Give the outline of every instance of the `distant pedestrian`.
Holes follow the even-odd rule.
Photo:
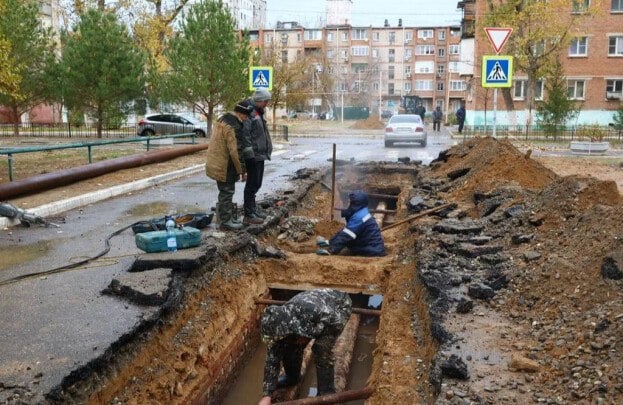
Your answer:
[[[458,132],[461,133],[463,129],[464,125],[466,112],[465,108],[463,104],[462,104],[456,112],[456,116],[458,123]]]
[[[261,224],[267,216],[257,208],[256,201],[256,195],[262,185],[264,171],[265,161],[270,160],[272,152],[272,143],[267,123],[264,117],[266,107],[272,98],[271,94],[268,90],[262,89],[257,89],[251,98],[254,108],[250,118],[251,126],[250,131],[253,149],[253,156],[246,159],[245,163],[247,170],[247,180],[244,191],[244,217],[243,222],[246,224]]]
[[[426,113],[426,109],[424,105],[420,103],[416,108],[415,111],[415,113],[421,117],[422,123],[424,123],[425,113]]]
[[[440,125],[443,115],[442,111],[440,106],[437,106],[435,110],[434,110],[432,114],[433,118],[433,130],[439,132],[440,130]]]
[[[242,224],[237,218],[232,200],[235,192],[235,183],[238,179],[245,180],[245,166],[239,150],[242,145],[237,141],[249,137],[248,133],[249,127],[244,125],[253,110],[253,104],[246,99],[237,104],[232,112],[227,112],[215,123],[214,130],[211,137],[206,160],[206,175],[217,181],[218,195],[217,214],[221,228],[227,230],[237,230],[242,228]]]

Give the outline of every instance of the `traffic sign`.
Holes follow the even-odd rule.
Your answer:
[[[486,26],[485,30],[488,37],[497,55],[501,50],[503,46],[504,46],[513,30],[512,28],[487,27]]]
[[[513,63],[513,56],[495,55],[497,56],[483,56],[482,65],[482,87],[487,88],[508,88],[512,87]]]
[[[249,87],[251,91],[256,90],[262,88],[267,90],[272,91],[273,83],[273,68],[265,66],[251,66],[249,73]]]

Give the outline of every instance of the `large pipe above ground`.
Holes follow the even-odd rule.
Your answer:
[[[152,151],[142,154],[123,157],[71,168],[51,173],[30,177],[25,179],[3,184],[0,184],[0,201],[5,201],[11,198],[43,191],[66,185],[112,172],[120,170],[132,168],[168,160],[181,156],[195,153],[208,148],[208,144],[195,145],[156,151]]]

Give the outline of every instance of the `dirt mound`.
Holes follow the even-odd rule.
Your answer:
[[[432,166],[434,176],[440,179],[456,176],[458,171],[470,169],[465,175],[457,177],[456,185],[452,187],[452,197],[465,201],[469,201],[475,191],[488,193],[493,189],[502,185],[517,185],[529,189],[541,189],[552,181],[557,178],[556,174],[539,163],[531,159],[520,152],[507,140],[500,140],[489,138],[476,138],[456,146],[441,154],[438,160]]]
[[[364,120],[359,120],[354,123],[350,128],[355,129],[381,129],[385,128],[385,124],[379,120],[378,116],[371,116]]]

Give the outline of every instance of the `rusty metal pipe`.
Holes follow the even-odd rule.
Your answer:
[[[382,311],[376,310],[360,308],[352,308],[352,313],[361,315],[380,316]],[[259,298],[254,300],[257,305],[283,305],[288,301],[279,300],[265,299],[261,299]]]
[[[5,201],[11,198],[48,190],[116,171],[169,160],[177,157],[194,153],[208,148],[208,144],[195,145],[150,152],[138,155],[132,155],[81,166],[71,168],[59,171],[31,177],[25,179],[3,184],[0,184],[0,201]]]
[[[281,405],[311,405],[330,404],[334,404],[346,402],[361,399],[366,399],[373,395],[375,391],[375,389],[371,387],[367,387],[359,390],[344,391],[344,392],[316,397],[312,397],[286,402],[278,403]]]

